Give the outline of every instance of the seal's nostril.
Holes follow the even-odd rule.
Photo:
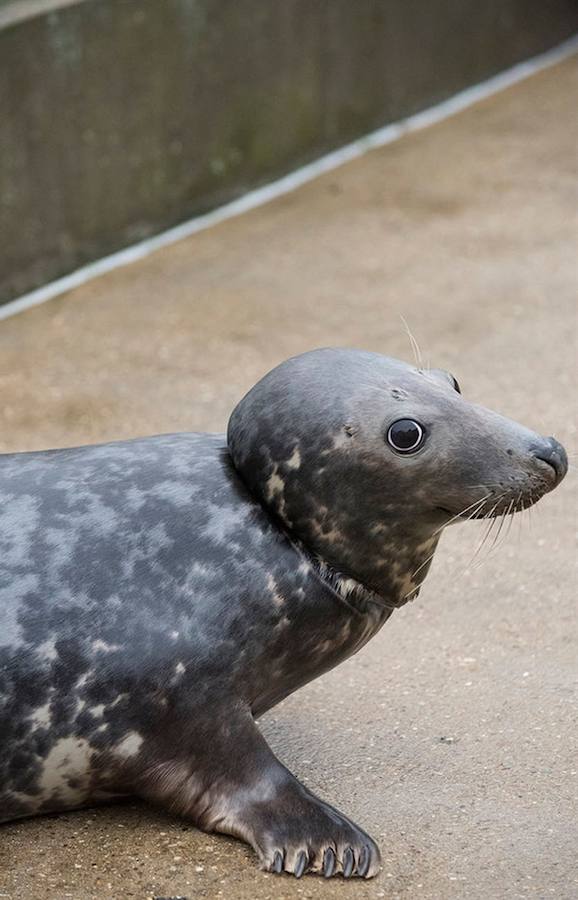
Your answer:
[[[542,445],[536,445],[530,448],[533,455],[538,459],[549,464],[554,471],[557,484],[565,476],[568,466],[568,461],[565,449],[561,444],[552,437],[543,441]]]

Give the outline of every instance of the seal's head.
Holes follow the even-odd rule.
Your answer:
[[[421,583],[441,529],[452,520],[499,516],[528,507],[558,484],[568,470],[564,448],[552,438],[543,437],[510,420],[464,399],[453,376],[438,370],[425,370],[376,354],[340,348],[312,351],[286,361],[264,377],[242,400],[231,414],[227,440],[235,467],[250,490],[311,553],[392,603],[400,603]]]

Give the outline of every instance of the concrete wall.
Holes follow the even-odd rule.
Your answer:
[[[223,202],[369,130],[423,108],[522,59],[548,49],[572,34],[578,25],[576,0],[263,0],[22,0],[12,3],[0,2],[0,303],[93,260]]]

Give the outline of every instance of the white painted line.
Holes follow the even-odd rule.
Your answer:
[[[244,213],[293,191],[323,174],[363,155],[369,151],[389,144],[412,132],[432,126],[501,91],[575,54],[578,50],[578,34],[554,49],[517,65],[479,84],[470,87],[442,102],[409,117],[381,128],[310,163],[260,188],[251,191],[227,204],[83,267],[18,298],[0,306],[0,320],[24,311],[80,286],[101,275],[144,258],[157,250]]]
[[[7,6],[0,9],[0,28],[10,27],[21,23],[21,22],[44,14],[51,13],[72,5],[76,5],[80,2],[87,2],[87,0],[13,0]]]

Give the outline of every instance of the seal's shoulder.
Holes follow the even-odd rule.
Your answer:
[[[90,540],[103,537],[108,522],[117,537],[148,529],[158,522],[169,520],[191,529],[207,516],[209,509],[248,508],[254,504],[235,472],[222,435],[182,433],[68,449],[0,455],[0,537],[15,545],[17,535],[26,534],[29,545],[33,546],[41,542],[56,529],[59,534],[83,529]]]

